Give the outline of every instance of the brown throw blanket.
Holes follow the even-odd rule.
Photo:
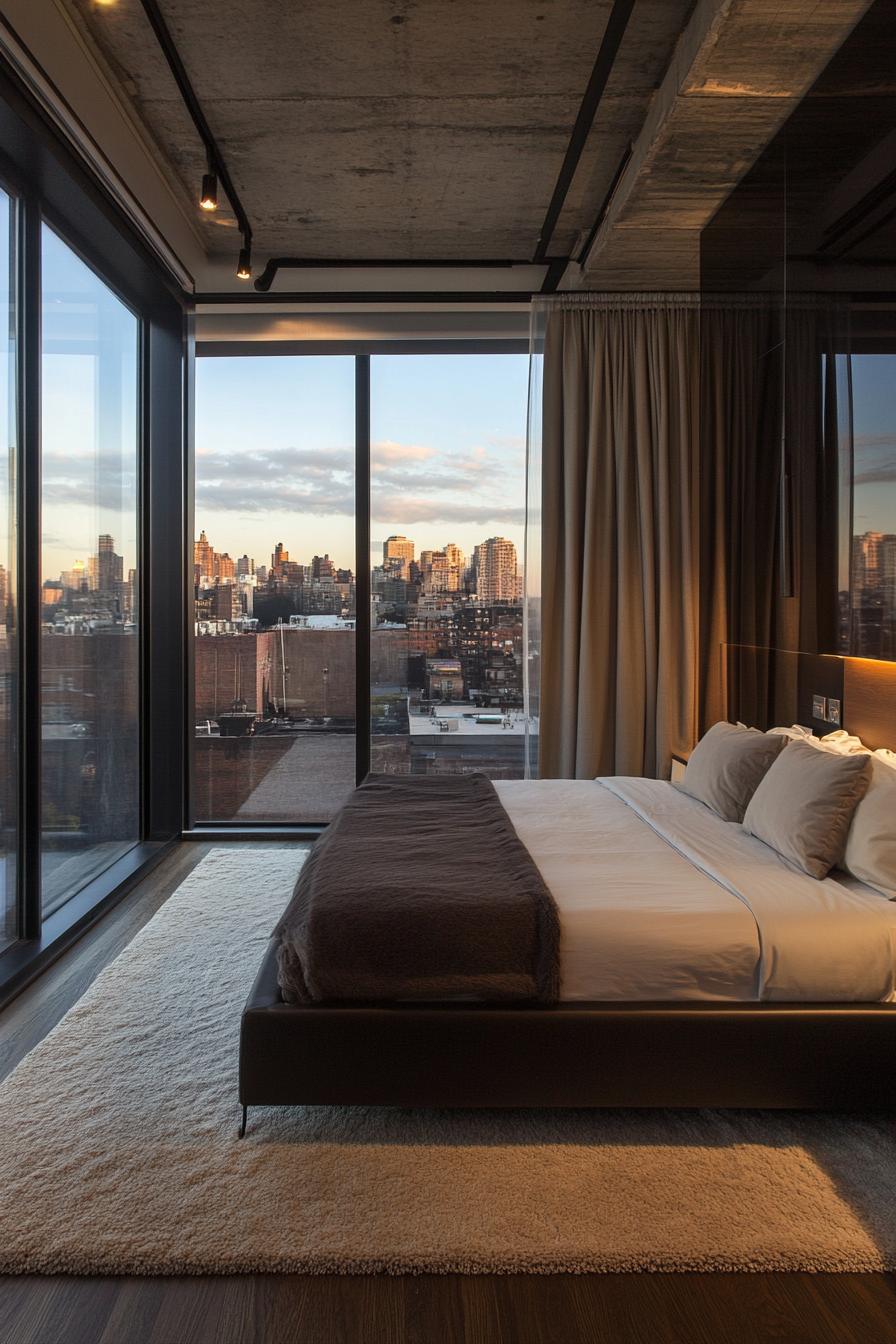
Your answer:
[[[342,1000],[441,1000],[467,996],[482,1000],[556,1001],[559,984],[559,922],[555,903],[487,777],[475,774],[464,776],[368,776],[319,839],[302,870],[292,898],[274,933],[279,937],[279,981],[284,1000],[291,1003]]]

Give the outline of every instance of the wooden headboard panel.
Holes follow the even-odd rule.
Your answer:
[[[742,645],[726,645],[723,658],[728,718],[764,728],[797,722],[811,728],[820,737],[836,726],[813,715],[813,697],[837,698],[841,703],[841,726],[862,739],[872,750],[883,746],[896,751],[896,663],[828,655],[816,655]]]
[[[844,658],[844,684],[845,726],[873,749],[883,747],[896,751],[896,662],[851,658]]]

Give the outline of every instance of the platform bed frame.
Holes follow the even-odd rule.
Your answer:
[[[861,1110],[896,1106],[896,1003],[576,1002],[545,1006],[458,1003],[294,1006],[283,1002],[277,980],[276,941],[272,939],[242,1015],[238,1087],[244,1134],[249,1106],[312,1105],[371,1105],[448,1108],[521,1107],[729,1107]]]

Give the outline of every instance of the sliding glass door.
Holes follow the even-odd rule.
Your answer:
[[[41,767],[42,819],[41,870],[42,907],[45,918],[140,839],[138,523],[140,329],[136,316],[51,228],[42,228],[41,465]]]
[[[196,400],[195,511],[193,581],[195,617],[194,664],[193,816],[196,821],[249,825],[261,822],[316,823],[328,821],[354,786],[356,773],[355,404],[355,361],[351,356],[206,357],[197,361]]]

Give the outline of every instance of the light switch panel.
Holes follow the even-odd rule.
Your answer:
[[[841,720],[841,703],[839,699],[829,698],[827,705],[827,720],[829,723],[839,727]]]
[[[826,721],[827,717],[827,702],[826,697],[818,695],[813,695],[812,704],[812,712],[814,718]]]

